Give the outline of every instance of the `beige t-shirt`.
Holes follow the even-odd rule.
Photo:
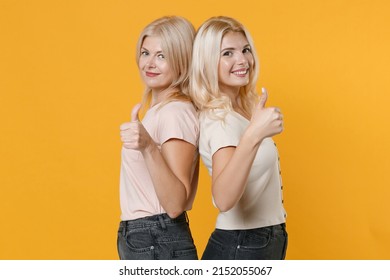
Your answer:
[[[283,206],[282,189],[282,184],[280,174],[278,151],[272,139],[267,138],[262,141],[253,163],[244,192],[241,198],[233,208],[226,212],[219,213],[216,224],[216,228],[221,229],[233,230],[238,229],[250,229],[285,223],[286,213]],[[242,135],[249,124],[249,121],[234,111],[228,112],[224,120],[216,120],[211,118],[204,113],[200,119],[200,132],[199,149],[202,159],[208,170],[210,175],[212,175],[212,157],[215,152],[222,148],[230,146],[236,147],[239,143]],[[216,113],[223,111],[217,110]]]
[[[122,148],[121,168],[120,177],[120,194],[121,220],[125,221],[163,213],[167,213],[160,204],[155,191],[153,183],[141,152],[134,150]],[[199,125],[197,113],[191,102],[172,101],[161,107],[158,105],[154,106],[148,110],[142,121],[143,125],[157,145],[160,150],[161,145],[170,139],[182,139],[198,148],[199,129]],[[199,157],[198,152],[194,155],[192,174],[191,194],[186,210],[191,210],[197,187],[198,174],[196,175]]]

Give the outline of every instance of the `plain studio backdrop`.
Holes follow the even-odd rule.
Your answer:
[[[0,259],[117,259],[116,236],[119,220],[120,124],[129,120],[131,109],[141,98],[143,88],[135,62],[135,48],[139,33],[146,24],[163,15],[180,15],[189,19],[196,28],[205,20],[212,16],[224,15],[236,18],[248,28],[254,38],[260,59],[260,77],[258,88],[267,87],[269,94],[267,105],[281,107],[285,120],[285,131],[274,138],[280,152],[289,243],[286,259],[390,259],[390,175],[390,82],[390,2],[377,0],[350,0],[214,1],[210,0],[182,1],[78,0],[56,1],[0,0],[0,123],[1,136],[0,155]],[[200,256],[213,229],[217,212],[212,204],[209,175],[202,164],[198,192],[193,209],[189,214],[193,234]]]

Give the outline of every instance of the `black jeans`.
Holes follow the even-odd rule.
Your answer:
[[[284,260],[286,253],[288,240],[288,236],[284,224],[278,225],[246,230],[227,230],[215,229],[210,238],[202,257],[202,260]]]
[[[118,253],[121,260],[172,260],[176,259],[189,260],[194,260],[198,259],[196,250],[190,230],[186,212],[172,220],[167,214],[156,215],[138,219],[120,222],[117,241]]]

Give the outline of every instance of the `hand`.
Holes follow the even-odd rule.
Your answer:
[[[120,127],[120,134],[122,143],[124,148],[129,149],[137,150],[142,152],[153,144],[153,141],[149,134],[139,120],[138,114],[141,107],[140,103],[134,106],[132,110],[131,117],[131,122],[124,123]]]
[[[265,106],[268,96],[266,89],[262,87],[262,95],[259,102],[253,112],[250,125],[255,136],[260,142],[265,138],[273,136],[279,134],[283,131],[283,116],[281,113],[279,108],[275,107],[271,107],[265,108]]]

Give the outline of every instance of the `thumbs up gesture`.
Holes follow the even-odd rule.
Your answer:
[[[139,122],[139,116],[138,116],[141,106],[141,104],[139,103],[135,105],[132,110],[131,115],[131,121],[134,122]]]
[[[260,142],[265,138],[273,136],[279,134],[283,131],[283,116],[281,113],[279,108],[275,107],[265,107],[268,97],[266,89],[262,87],[262,95],[259,102],[253,112],[251,120],[250,125],[253,130],[253,133]]]
[[[139,116],[138,116],[141,106],[140,102],[133,107],[131,114],[131,121],[124,123],[120,126],[120,134],[122,143],[124,148],[129,149],[137,150],[142,152],[144,150],[153,143],[153,141],[149,134],[139,120]]]

